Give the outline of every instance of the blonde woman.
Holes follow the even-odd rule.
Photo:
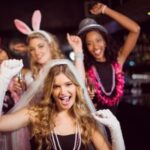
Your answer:
[[[87,94],[86,88],[84,87],[84,83],[77,71],[70,61],[61,59],[52,61],[44,67],[43,75],[39,76],[38,86],[33,88],[35,88],[34,93],[30,93],[30,97],[38,92],[38,87],[44,83],[43,91],[44,95],[43,99],[37,104],[29,105],[11,114],[4,115],[0,117],[0,131],[3,132],[16,130],[24,127],[29,126],[31,130],[31,135],[33,139],[34,143],[33,144],[31,139],[32,149],[42,149],[44,150],[49,149],[53,150],[80,149],[80,150],[85,149],[91,150],[95,149],[108,150],[112,149],[115,150],[125,150],[122,146],[118,148],[118,146],[123,141],[119,140],[122,139],[120,128],[119,124],[115,117],[108,110],[101,112],[101,111],[91,114],[88,102],[85,95]],[[107,126],[113,131],[112,138],[114,139],[112,146],[110,145],[101,132],[98,125],[100,122]],[[118,134],[121,137],[117,137]]]

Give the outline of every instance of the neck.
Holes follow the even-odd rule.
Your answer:
[[[68,110],[64,110],[66,111],[60,111],[56,114],[57,118],[61,119],[62,118],[72,118]]]
[[[106,62],[106,58],[102,58],[100,59],[96,59],[97,62]]]

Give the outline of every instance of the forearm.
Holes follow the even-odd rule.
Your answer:
[[[83,52],[75,52],[75,65],[81,76],[84,81],[85,81],[85,73],[84,62],[83,59],[84,58],[83,54],[84,56]]]
[[[28,110],[27,106],[26,108],[24,108],[14,113],[10,113],[0,116],[0,132],[5,132],[12,131],[25,127],[29,124],[30,124],[30,115],[28,111]]]
[[[125,150],[125,145],[122,133],[121,128],[119,123],[115,123],[117,124],[117,127],[115,128],[110,129],[112,142],[112,150]]]
[[[104,14],[115,20],[117,22],[123,27],[130,31],[131,32],[135,33],[139,33],[140,29],[139,25],[134,21],[126,16],[112,9],[107,6],[105,9]]]

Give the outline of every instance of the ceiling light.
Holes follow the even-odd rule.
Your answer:
[[[150,11],[146,13],[148,14],[146,15],[150,15]]]

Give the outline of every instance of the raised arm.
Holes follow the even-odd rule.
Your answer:
[[[26,108],[23,109],[14,113],[0,116],[0,132],[2,132],[13,131],[26,126],[29,124],[30,120],[29,113],[28,114],[28,109]]]
[[[103,14],[108,16],[113,19],[123,27],[129,31],[129,32],[124,42],[124,43],[119,52],[118,58],[118,62],[123,66],[123,65],[127,58],[129,54],[130,54],[134,47],[136,43],[140,32],[140,28],[138,24],[134,21],[126,16],[116,11],[101,3],[97,3],[97,4],[93,6],[91,10],[90,10],[92,14],[96,15]]]
[[[72,48],[75,54],[75,65],[81,75],[83,79],[84,81],[85,79],[85,71],[83,58],[85,57],[83,55],[82,42],[79,36],[67,34],[67,38],[68,42]]]

